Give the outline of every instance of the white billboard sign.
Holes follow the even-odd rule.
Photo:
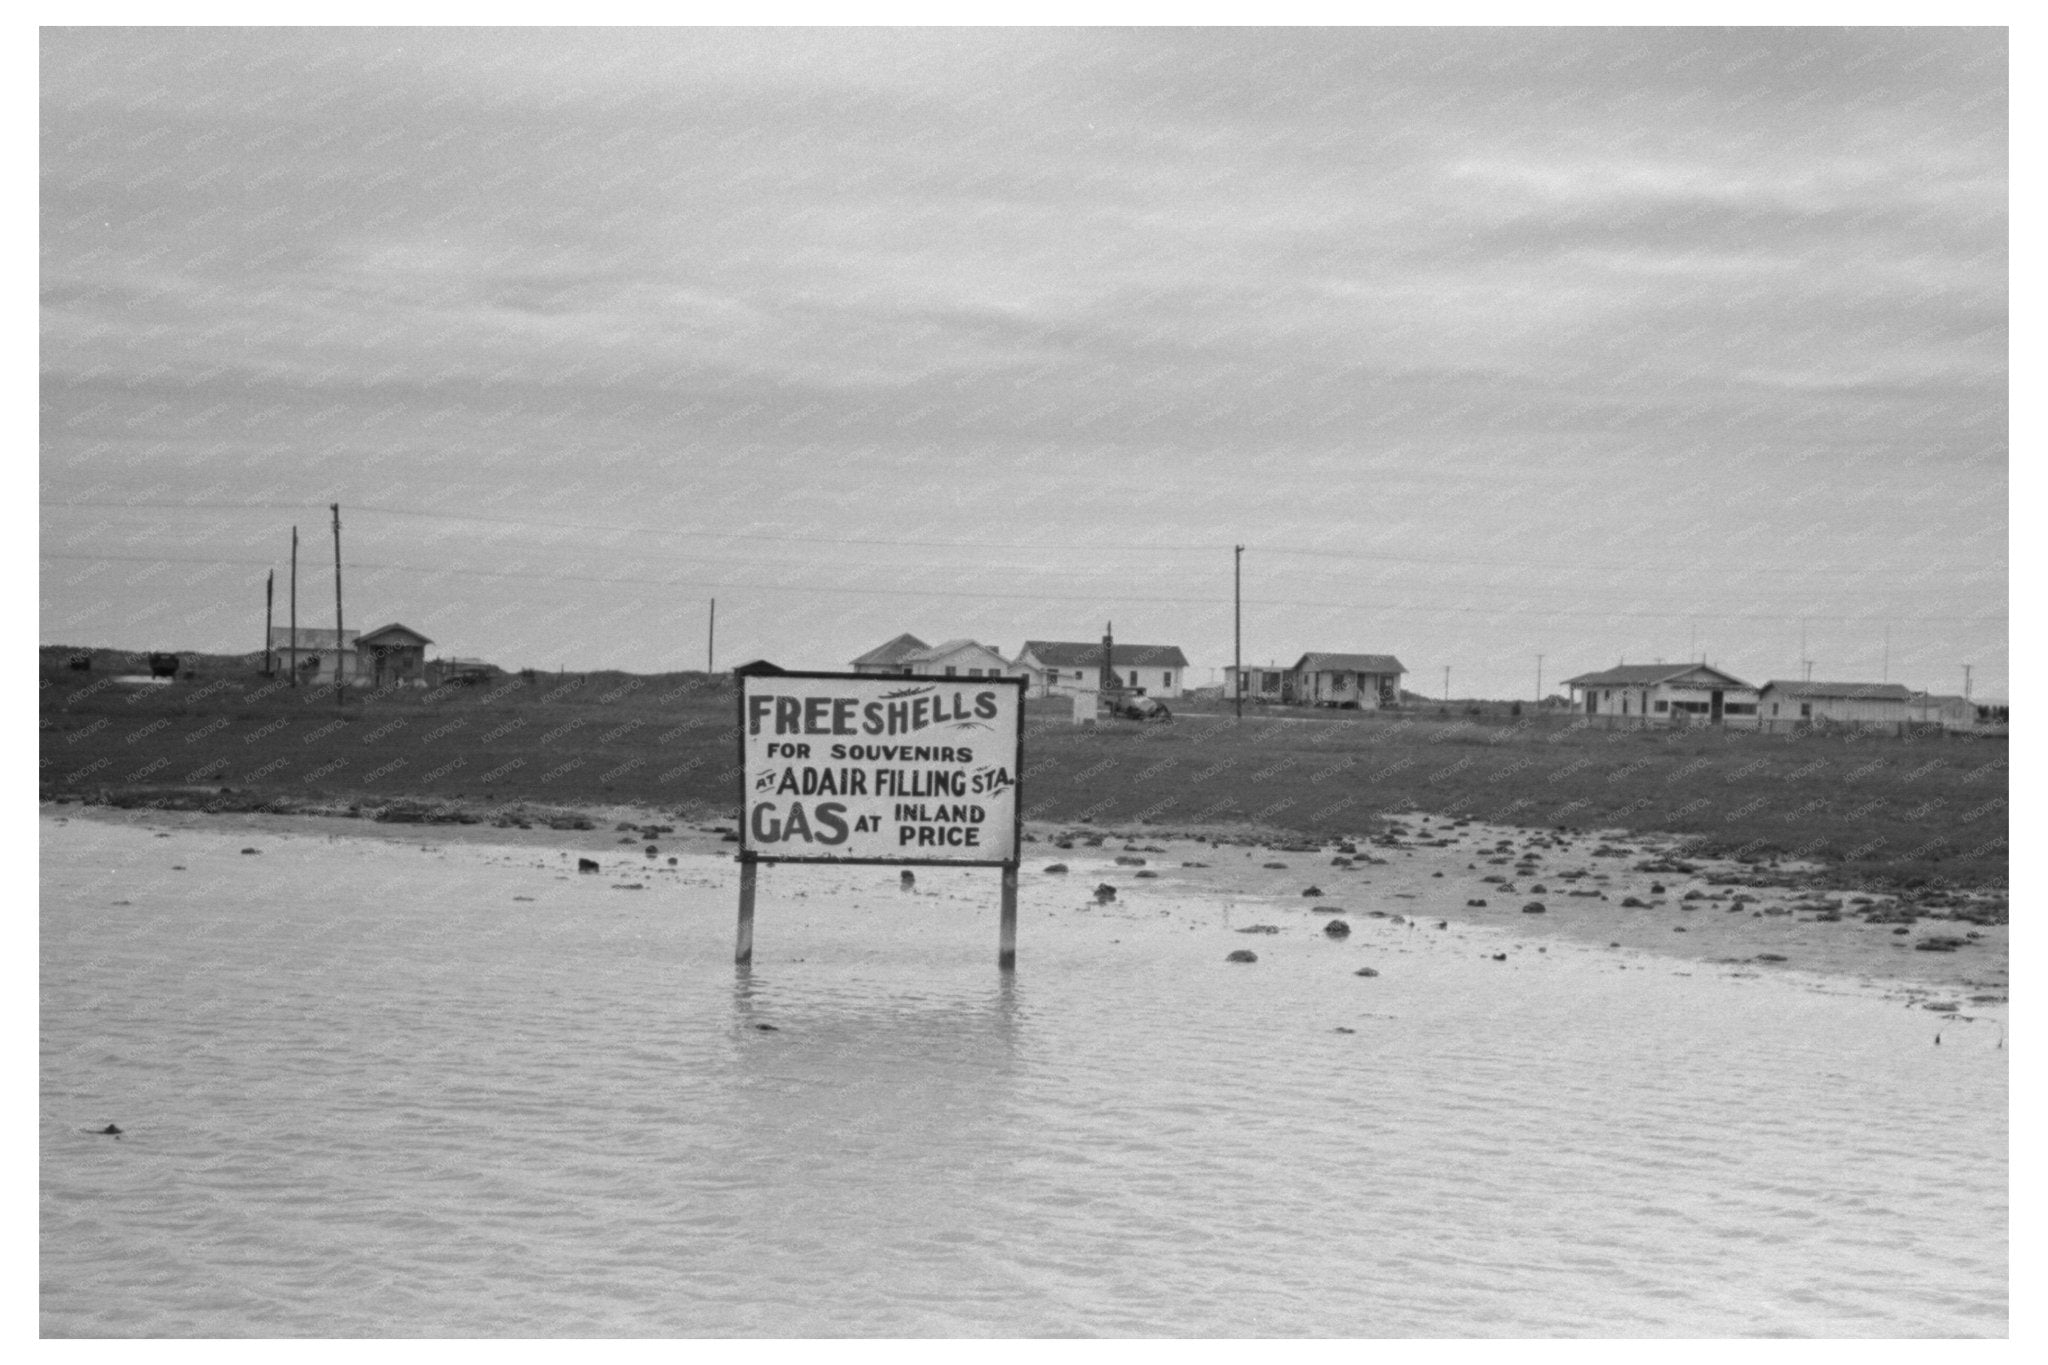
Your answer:
[[[1024,680],[1013,678],[933,678],[817,673],[741,676],[739,694],[742,789],[740,857],[752,861],[808,861],[1015,866],[1019,856],[1021,751]]]

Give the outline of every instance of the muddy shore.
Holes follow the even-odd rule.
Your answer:
[[[1788,861],[1741,862],[1690,855],[1683,840],[1602,831],[1546,832],[1419,815],[1389,820],[1377,833],[1321,842],[1254,826],[1096,828],[1085,824],[1027,824],[1022,870],[1023,899],[1114,897],[1127,904],[1153,892],[1198,893],[1241,905],[1246,923],[1281,933],[1320,933],[1330,920],[1382,919],[1433,932],[1481,925],[1515,935],[1514,952],[1537,951],[1556,938],[1746,971],[1809,972],[1937,992],[1963,1005],[2003,1003],[2009,987],[2009,936],[2005,893],[1935,889],[1881,893],[1834,885],[1826,868]],[[164,830],[224,827],[425,844],[483,844],[571,851],[613,871],[660,866],[683,856],[732,856],[733,826],[638,806],[472,808],[399,802],[373,808],[240,809],[196,799],[179,808],[43,803],[45,816],[115,821]]]

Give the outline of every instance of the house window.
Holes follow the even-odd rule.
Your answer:
[[[1654,702],[1654,712],[1661,714],[1668,714],[1668,701],[1664,699],[1659,699]]]
[[[1755,715],[1757,709],[1756,704],[1738,703],[1726,703],[1723,708],[1726,715]]]
[[[949,677],[954,676],[956,672],[955,666],[945,666],[945,675]]]
[[[1129,677],[1129,685],[1134,688],[1138,687],[1139,677],[1137,670],[1131,670]]]
[[[1800,708],[1800,714],[1802,719],[1810,719],[1811,715],[1811,704],[1802,702]]]
[[[1164,671],[1162,674],[1162,687],[1167,688],[1171,688],[1173,684],[1172,675],[1170,671]]]
[[[1771,709],[1771,715],[1774,717],[1778,716],[1779,712],[1779,703],[1773,703]]]

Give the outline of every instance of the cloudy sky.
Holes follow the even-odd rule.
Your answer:
[[[1702,655],[1741,676],[1871,679],[2007,695],[2007,46],[2001,30],[42,30],[40,628],[43,642],[240,651],[261,646],[264,573],[276,569],[282,621],[292,525],[301,528],[300,622],[333,624],[328,503],[341,503],[348,623],[407,622],[453,653],[524,667],[702,668],[708,600],[717,598],[718,658],[831,669],[901,631],[1018,649],[1027,637],[1180,644],[1203,682],[1232,657],[1231,546],[1243,543],[1246,660],[1290,660],[1306,649],[1397,653],[1423,692],[1525,697],[1581,670]]]

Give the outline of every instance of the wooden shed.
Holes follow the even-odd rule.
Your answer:
[[[1573,691],[1575,708],[1587,717],[1642,724],[1730,723],[1747,727],[1757,724],[1758,692],[1754,686],[1705,663],[1625,665],[1568,679],[1565,685]]]

